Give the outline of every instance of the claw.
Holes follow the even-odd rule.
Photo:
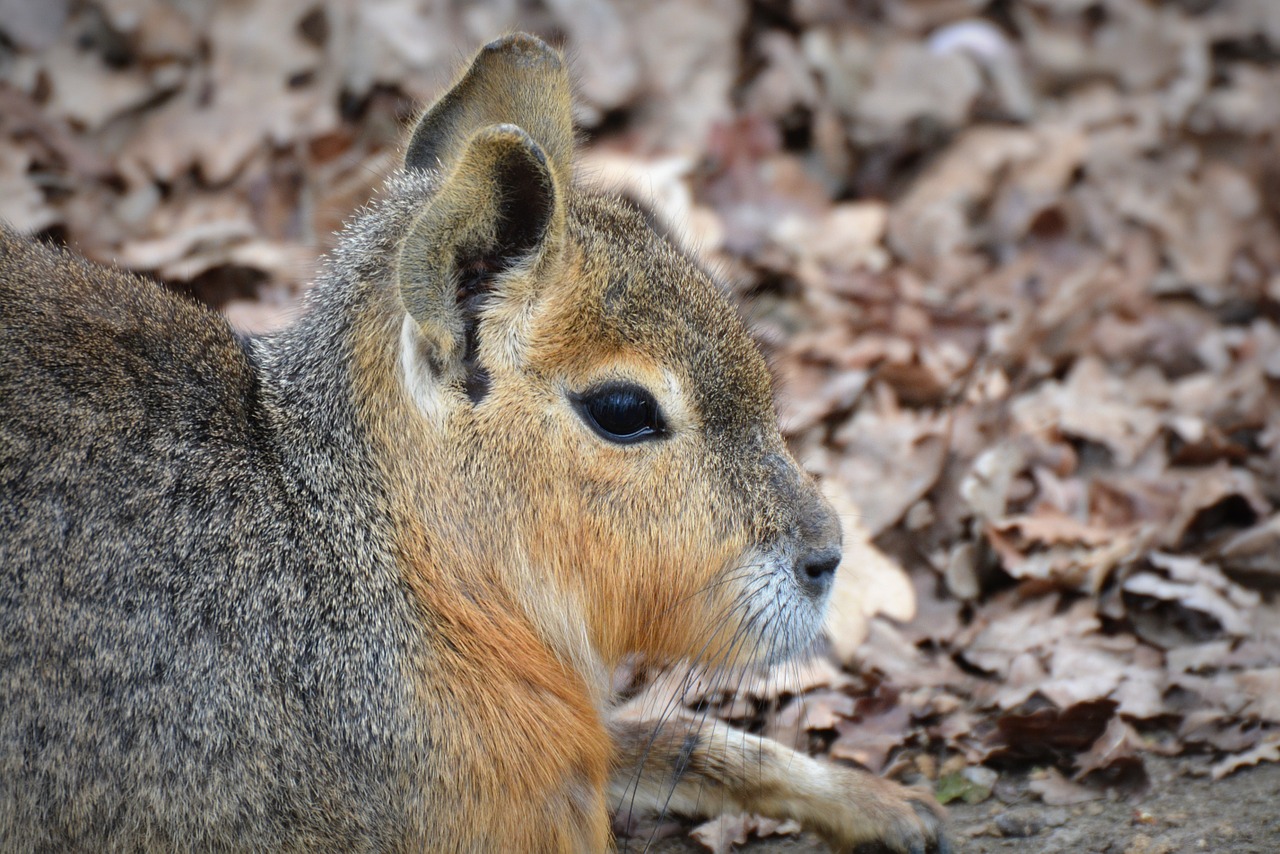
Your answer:
[[[912,800],[911,805],[920,820],[929,838],[927,846],[922,846],[912,843],[909,847],[909,854],[951,854],[951,847],[946,837],[938,810],[934,805],[923,801]]]
[[[951,854],[953,848],[944,835],[945,811],[928,792],[904,787],[897,783],[878,779],[864,772],[856,772],[851,769],[846,773],[850,779],[845,786],[854,795],[851,813],[830,827],[830,834],[820,831],[834,850],[856,854],[867,854],[892,851],[898,854]]]

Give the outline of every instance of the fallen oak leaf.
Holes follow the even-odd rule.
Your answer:
[[[1068,806],[1101,799],[1105,794],[1102,790],[1071,781],[1055,768],[1050,767],[1038,770],[1028,784],[1028,789],[1038,795],[1045,804],[1053,806]]]
[[[901,406],[887,385],[877,383],[872,386],[872,393],[855,415],[835,431],[835,442],[841,452],[841,459],[833,474],[836,481],[847,489],[847,494],[861,508],[863,525],[873,538],[899,521],[911,506],[927,494],[941,475],[948,455],[947,418],[941,414],[909,410]]]
[[[1131,727],[1118,717],[1114,717],[1108,722],[1107,727],[1090,748],[1077,759],[1076,781],[1104,781],[1110,785],[1118,785],[1131,789],[1146,784],[1147,776],[1138,750],[1141,746],[1141,739]]]
[[[880,712],[871,714],[859,714],[855,720],[838,721],[835,727],[838,737],[831,747],[829,754],[832,758],[851,760],[876,773],[881,773],[891,752],[906,743],[911,735],[912,725],[910,713],[904,704],[893,703]]]
[[[1037,513],[991,522],[984,526],[984,533],[1007,573],[1016,578],[1049,581],[1055,585],[1096,595],[1116,568],[1135,556],[1135,551],[1142,545],[1143,537],[1136,530],[1118,530],[1081,522],[1052,508],[1042,508]]]
[[[1153,552],[1147,557],[1153,568],[1164,572],[1136,572],[1124,580],[1122,586],[1130,614],[1141,635],[1162,647],[1180,646],[1186,639],[1205,640],[1222,635],[1245,636],[1251,628],[1247,614],[1260,602],[1257,594],[1235,585],[1216,567],[1195,557]]]
[[[997,720],[998,739],[1003,742],[994,753],[1002,753],[1014,758],[1039,759],[1058,759],[1073,755],[1092,746],[1106,729],[1118,705],[1114,700],[1102,698],[1061,709],[1046,699],[1035,695],[1021,707],[1000,716]]]
[[[724,814],[712,820],[705,822],[690,832],[690,836],[714,854],[732,854],[737,846],[746,844],[753,835],[757,837],[786,836],[798,834],[802,830],[795,821],[779,821],[749,814]]]
[[[808,745],[810,731],[836,731],[838,723],[855,717],[855,699],[844,692],[821,689],[812,693],[796,697],[775,716],[771,716],[767,721],[764,733],[770,739],[802,749]]]
[[[1211,773],[1213,779],[1219,780],[1243,767],[1255,765],[1261,762],[1280,762],[1280,734],[1273,734],[1271,738],[1266,740],[1249,750],[1235,756],[1229,757],[1212,766]]]
[[[841,520],[844,556],[836,576],[824,629],[840,662],[848,664],[853,661],[868,632],[868,621],[879,614],[900,622],[909,622],[916,614],[915,591],[905,571],[872,543],[869,532],[860,520],[856,506],[844,492],[825,483],[823,491]]]
[[[1235,682],[1240,691],[1251,699],[1242,713],[1251,718],[1256,718],[1270,722],[1280,722],[1280,666],[1246,670],[1235,674]]]

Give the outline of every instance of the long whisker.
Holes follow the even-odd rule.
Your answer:
[[[729,668],[736,668],[738,657],[749,647],[744,641],[749,640],[761,614],[759,611],[753,613],[738,626],[733,635]],[[671,785],[659,815],[659,822],[665,817],[680,778],[687,769],[687,759],[684,764],[677,766],[673,773]],[[710,703],[699,712],[696,733],[700,737],[711,712]],[[645,848],[652,844],[653,832]],[[717,676],[729,671],[722,670],[717,671]],[[763,588],[763,584],[754,593]],[[767,584],[768,578],[763,581]]]
[[[700,649],[692,657],[693,661],[704,660],[708,648],[717,636],[724,618],[745,609],[771,581],[767,576],[739,593],[729,605],[709,626],[710,633]],[[758,614],[749,614],[736,621],[735,630],[728,640],[723,642],[716,648],[714,658],[719,659],[727,657],[735,662],[747,647],[746,641],[751,640],[757,621]],[[688,694],[699,671],[691,667],[686,672],[680,691],[669,699],[655,727],[653,735],[637,768],[637,774],[642,769],[658,732],[678,707],[687,705]],[[659,823],[665,817],[672,797],[687,766],[677,766],[672,772],[671,785],[658,818]],[[700,735],[710,709],[708,705],[701,710],[696,732]],[[638,777],[633,777],[632,807],[638,791]],[[645,847],[646,851],[652,843],[656,825]],[[762,565],[752,565],[756,569]]]
[[[729,642],[729,654],[727,663],[716,669],[712,675],[714,681],[709,684],[709,693],[722,694],[724,680],[739,672],[739,679],[745,678],[746,671],[739,666],[739,659],[756,647],[763,636],[764,619],[776,612],[776,590],[774,608],[756,609],[740,622]],[[712,708],[707,703],[697,716],[697,734],[702,735]],[[775,581],[766,575],[749,592],[748,600],[753,600],[767,587]],[[679,767],[673,776],[670,790],[662,812],[664,816],[685,767]],[[686,692],[691,679],[691,675],[686,682]]]
[[[633,812],[639,789],[641,775],[661,727],[685,700],[694,678],[694,672],[691,668],[686,674],[683,686],[678,693],[673,693],[660,713],[652,735],[621,796],[625,801],[627,790],[631,792],[629,808]],[[693,658],[701,659],[717,636],[719,627],[736,612],[742,609],[762,588],[757,586],[742,591],[720,611],[710,623],[706,639]],[[750,564],[739,568],[729,575],[736,580],[760,568],[762,564]],[[718,581],[701,588],[703,593],[719,587],[725,581]],[[735,633],[728,643],[734,643],[739,633]],[[652,842],[652,836],[645,846],[646,850]],[[622,806],[621,800],[617,806],[620,811]]]

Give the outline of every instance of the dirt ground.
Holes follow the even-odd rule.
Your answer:
[[[1004,852],[1098,852],[1102,854],[1170,854],[1195,851],[1258,854],[1280,850],[1280,815],[1275,807],[1280,790],[1280,767],[1266,764],[1220,780],[1185,775],[1177,761],[1161,760],[1147,763],[1153,784],[1145,795],[1131,801],[1113,800],[1071,807],[1048,807],[1028,799],[958,806],[952,810],[953,828],[959,850],[981,854]]]
[[[1146,763],[1151,782],[1144,794],[1130,799],[1113,798],[1067,807],[1046,806],[1027,790],[1025,775],[1012,775],[997,786],[996,796],[980,804],[953,804],[949,809],[950,842],[954,851],[969,854],[1010,854],[1026,852],[1041,854],[1177,854],[1184,852],[1214,852],[1218,854],[1272,854],[1280,849],[1280,765],[1264,764],[1216,781],[1196,773],[1195,767],[1182,760],[1151,759]],[[753,854],[784,854],[788,852],[826,852],[831,850],[815,837],[804,835],[758,839],[736,849]],[[706,850],[688,838],[667,838],[654,843],[648,850],[660,854],[692,854]],[[622,851],[644,851],[643,840],[632,840]],[[879,849],[869,847],[858,854],[871,854]]]

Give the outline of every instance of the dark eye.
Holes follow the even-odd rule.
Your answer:
[[[666,433],[666,426],[656,401],[650,393],[642,387],[626,384],[612,384],[594,389],[573,398],[582,419],[602,437],[613,442],[627,444],[661,436]]]

